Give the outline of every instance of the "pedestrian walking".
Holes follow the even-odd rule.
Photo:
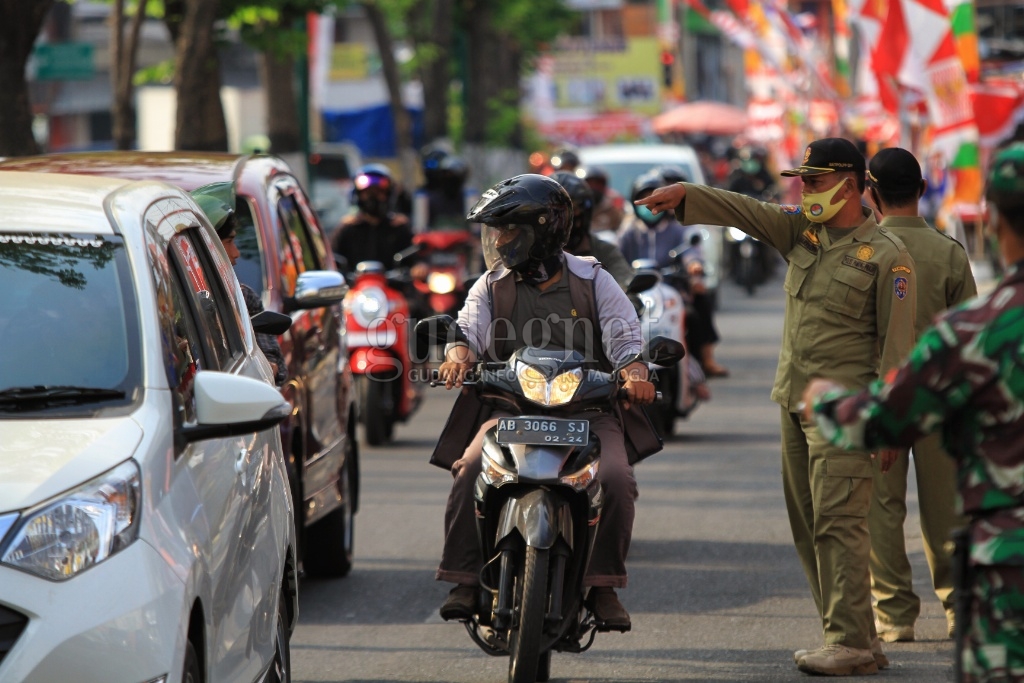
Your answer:
[[[969,682],[1024,682],[1024,372],[1024,234],[1024,144],[1018,142],[994,156],[986,192],[992,214],[991,227],[1004,263],[1009,266],[1004,279],[992,293],[952,309],[924,333],[906,363],[886,378],[852,393],[831,372],[809,383],[804,395],[804,417],[816,419],[822,433],[835,445],[858,450],[911,445],[927,433],[941,432],[943,444],[956,461],[960,504],[970,521],[957,547],[957,679]]]
[[[901,239],[916,263],[918,288],[915,327],[918,337],[930,326],[938,314],[978,294],[966,252],[960,243],[930,226],[918,211],[919,202],[927,188],[919,162],[909,151],[900,147],[880,150],[870,161],[867,177],[868,194],[882,216],[881,225]],[[915,623],[920,613],[921,599],[913,590],[911,567],[906,551],[904,527],[907,512],[906,497],[910,458],[902,453],[887,473],[875,467],[872,503],[868,519],[872,547],[871,562],[872,592],[875,602],[876,627],[881,640],[888,642],[914,641]],[[935,592],[945,609],[949,637],[954,635],[954,604],[950,554],[946,546],[952,531],[963,523],[955,511],[955,469],[953,460],[943,451],[939,434],[931,434],[913,443],[914,470],[917,486],[922,538]]]
[[[806,383],[817,374],[834,373],[851,387],[864,387],[879,376],[879,371],[895,367],[913,346],[916,285],[913,260],[900,240],[878,224],[860,201],[865,185],[865,159],[851,142],[838,138],[824,138],[808,145],[801,166],[781,173],[802,178],[802,206],[769,204],[741,194],[685,183],[666,186],[637,203],[653,212],[674,209],[682,224],[698,223],[734,226],[780,251],[789,264],[785,282],[787,298],[782,347],[772,398],[781,405],[783,487],[794,541],[822,622],[824,647],[793,653],[800,670],[827,675],[870,674],[889,665],[876,636],[870,600],[868,513],[872,486],[872,455],[866,450],[848,452],[830,445],[812,422],[802,417],[798,406]]]

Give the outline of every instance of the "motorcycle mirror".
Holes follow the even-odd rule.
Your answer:
[[[656,336],[649,341],[645,350],[645,356],[648,361],[662,367],[669,367],[675,364],[685,357],[685,348],[683,344],[677,340],[662,336]]]
[[[292,318],[284,314],[268,310],[264,310],[251,318],[251,323],[255,332],[264,334],[279,335],[283,334],[290,329],[292,322]]]
[[[418,340],[427,340],[433,345],[443,345],[454,342],[468,342],[468,339],[452,316],[445,314],[425,318],[417,322],[415,328],[415,333]]]
[[[660,276],[656,271],[650,270],[642,270],[634,274],[626,289],[626,294],[636,294],[650,289],[656,285],[660,280]]]
[[[418,254],[421,250],[421,245],[412,245],[395,254],[393,258],[395,265],[399,265],[404,261]]]

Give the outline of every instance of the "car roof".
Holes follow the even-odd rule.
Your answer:
[[[102,151],[77,153],[55,154],[10,158],[0,162],[0,171],[15,170],[83,175],[97,175],[142,180],[159,180],[173,184],[189,191],[212,182],[237,180],[244,161],[270,165],[280,172],[291,172],[286,163],[276,157],[267,155],[242,155],[227,153],[203,152],[140,152]]]
[[[696,154],[694,149],[688,145],[656,144],[607,144],[609,145],[588,146],[579,148],[579,155],[583,163],[600,164],[612,162],[639,161],[650,161],[656,163],[670,163],[678,160],[682,157],[688,160],[696,161]]]
[[[69,225],[69,217],[75,217],[75,223],[84,230],[101,234],[113,234],[113,229],[106,212],[106,200],[113,192],[130,183],[129,179],[103,178],[57,174],[43,177],[36,173],[22,172],[4,173],[0,187],[0,230],[14,232],[31,231],[44,231],[75,232]]]

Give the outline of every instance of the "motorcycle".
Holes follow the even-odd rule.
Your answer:
[[[757,286],[764,283],[768,277],[764,266],[765,258],[765,244],[734,227],[729,227],[726,231],[726,240],[728,244],[731,271],[735,282],[746,289],[748,295],[753,295]]]
[[[638,312],[644,340],[649,340],[659,336],[682,341],[685,347],[687,310],[684,295],[687,285],[685,273],[676,265],[658,269],[654,260],[638,259],[632,263],[636,273],[625,291]],[[663,398],[647,408],[648,412],[659,434],[665,439],[674,435],[676,418],[687,418],[703,399],[698,389],[706,380],[697,360],[688,353],[679,364],[663,370],[651,367],[651,378]]]
[[[429,272],[425,280],[415,280],[413,284],[420,293],[427,301],[432,312],[438,314],[456,314],[464,302],[467,291],[466,282],[472,257],[474,237],[468,230],[437,230],[415,234],[412,243],[419,248],[418,255],[425,261],[429,268]]]
[[[506,362],[478,362],[473,381],[463,384],[475,390],[481,401],[514,413],[487,432],[483,442],[482,471],[475,486],[476,513],[482,556],[487,559],[481,573],[476,614],[463,622],[472,640],[488,655],[509,656],[508,683],[530,683],[549,680],[552,651],[580,653],[591,647],[600,628],[585,605],[584,578],[601,514],[603,498],[597,477],[601,452],[601,441],[589,432],[589,421],[578,417],[584,410],[611,412],[621,394],[616,375],[586,368],[584,357],[576,352],[523,347]],[[643,352],[622,365],[643,359],[669,367],[685,355],[681,342],[655,337]],[[420,322],[415,331],[438,345],[465,338],[450,316],[436,316]]]
[[[358,397],[358,421],[364,426],[366,442],[374,447],[389,442],[393,437],[394,424],[408,420],[419,406],[422,392],[420,385],[413,377],[413,363],[410,353],[409,336],[411,320],[408,300],[403,292],[409,287],[409,277],[400,271],[386,271],[383,264],[377,261],[365,261],[358,264],[349,290],[343,303],[346,318],[345,339]],[[416,247],[411,248],[395,255],[396,266],[415,253]]]

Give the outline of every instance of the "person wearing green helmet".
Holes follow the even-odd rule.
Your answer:
[[[198,188],[190,193],[195,201],[206,215],[221,241],[233,268],[236,264],[241,252],[235,243],[238,223],[235,213],[236,200],[233,182],[216,182]],[[257,345],[263,352],[272,368],[277,386],[282,386],[287,378],[287,368],[279,342],[275,336],[263,333],[255,333]],[[239,282],[250,318],[263,311],[264,307],[260,296],[249,285]]]
[[[990,211],[990,228],[1007,269],[1004,278],[990,294],[963,303],[936,319],[935,325],[923,333],[907,362],[860,392],[853,393],[831,380],[819,378],[808,383],[804,396],[804,418],[816,420],[823,434],[834,444],[859,450],[909,446],[928,432],[941,432],[944,446],[956,462],[960,509],[969,521],[956,540],[955,567],[957,681],[1023,681],[1024,673],[1024,371],[1024,207],[1024,143],[1017,142],[994,155],[985,191]]]

